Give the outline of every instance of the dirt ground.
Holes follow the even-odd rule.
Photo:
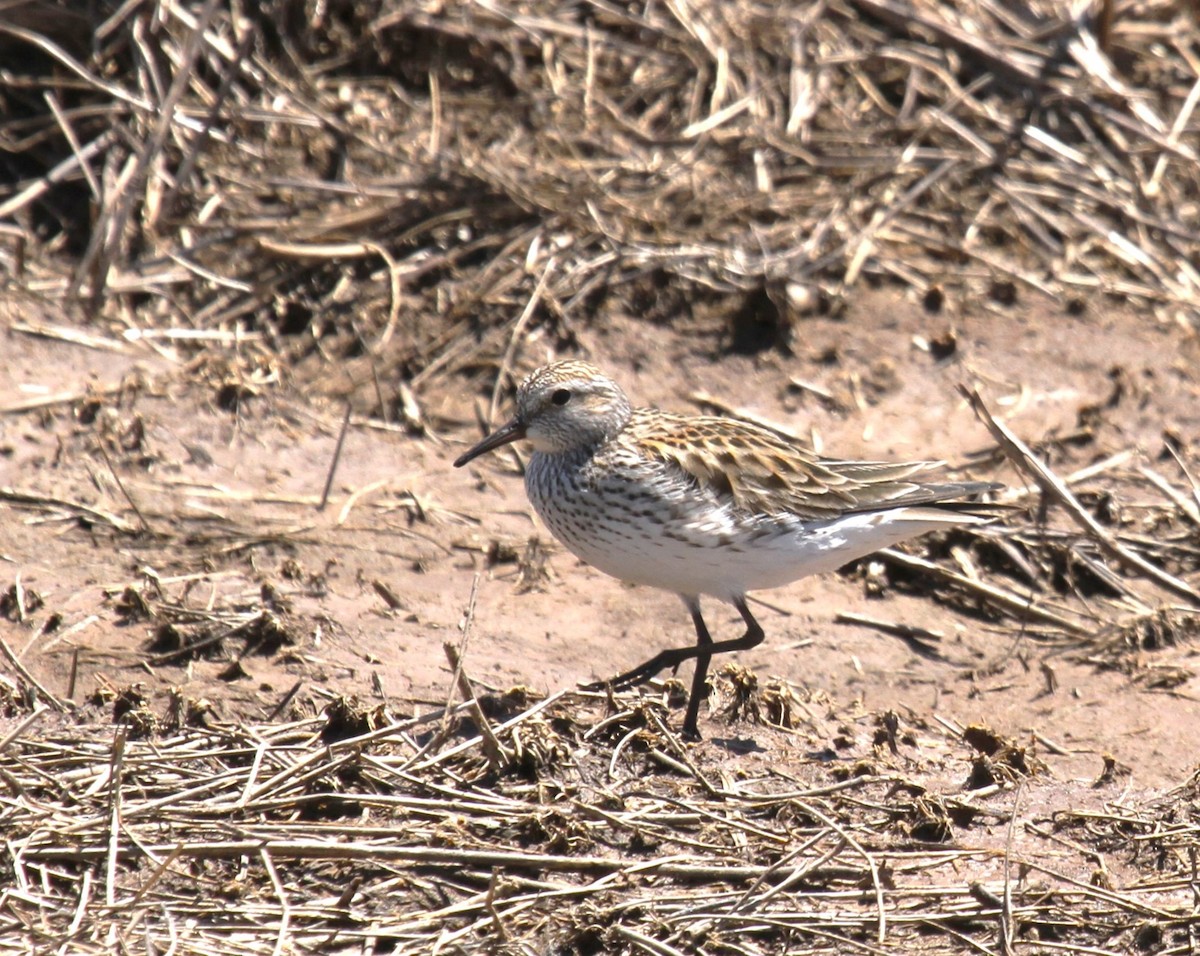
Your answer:
[[[86,335],[90,330],[25,298],[10,297],[2,306],[4,363],[0,366],[0,574],[40,600],[22,616],[10,608],[0,632],[23,666],[54,694],[86,708],[98,690],[143,685],[154,709],[163,709],[170,689],[209,701],[224,720],[261,721],[286,702],[318,710],[335,694],[384,703],[395,713],[419,713],[456,699],[443,643],[465,644],[465,670],[483,687],[523,686],[540,695],[616,673],[668,645],[691,643],[691,627],[676,597],[610,580],[564,552],[532,515],[511,457],[499,454],[457,471],[449,463],[479,432],[492,381],[436,381],[415,395],[426,429],[351,423],[326,508],[317,508],[336,445],[345,393],[371,384],[314,360],[281,371],[279,384],[248,384],[237,403],[167,344],[48,338],[46,328]],[[803,435],[819,450],[845,457],[936,458],[1017,489],[1026,483],[994,455],[992,442],[955,387],[977,384],[997,415],[1030,443],[1045,442],[1060,476],[1131,449],[1125,473],[1145,463],[1164,470],[1164,435],[1185,449],[1200,444],[1200,356],[1194,334],[1094,300],[1078,315],[1031,297],[1006,307],[986,303],[952,320],[895,291],[865,289],[842,316],[804,318],[794,327],[790,352],[728,355],[729,317],[691,318],[655,325],[618,315],[582,332],[577,353],[611,371],[637,401],[686,412],[720,401]],[[1182,783],[1197,768],[1195,643],[1187,641],[1102,661],[1085,639],[1064,642],[933,599],[919,587],[867,588],[867,561],[856,568],[760,595],[767,642],[737,659],[765,681],[778,676],[802,688],[816,709],[894,710],[913,723],[983,724],[1033,747],[1049,765],[1047,783],[1084,784],[1099,776],[1107,754],[1128,770],[1127,791],[1144,794]],[[229,624],[264,601],[266,587],[288,634],[282,650],[172,657],[159,614],[139,614],[126,591]],[[706,758],[734,763],[758,756],[803,777],[814,753],[764,730],[728,726],[702,711]],[[845,611],[937,632],[941,660],[917,654],[904,640],[834,618]],[[518,351],[515,371],[524,372],[557,354],[535,336]],[[1095,640],[1126,611],[1099,597]],[[518,560],[532,540],[543,555],[522,588]],[[733,609],[713,607],[709,618],[718,634],[738,631]],[[926,344],[953,332],[954,354],[939,360]],[[464,616],[476,577],[478,586],[468,640],[462,643]],[[1112,477],[1107,469],[1075,490],[1100,493]],[[1136,525],[1147,502],[1124,500],[1125,517]]]
[[[0,830],[0,954],[152,952],[261,956],[295,952],[461,956],[1192,953],[1200,949],[1197,652],[1200,642],[1200,257],[1195,4],[917,3],[874,0],[526,4],[345,0],[255,4],[17,0],[0,15]],[[530,511],[517,446],[454,469],[455,457],[507,414],[516,382],[540,363],[573,356],[602,366],[641,404],[748,417],[832,458],[945,460],[949,476],[1002,483],[994,522],[924,537],[821,577],[751,596],[767,640],[714,666],[696,744],[678,738],[689,671],[621,695],[583,688],[695,637],[677,597],[612,580],[572,558]],[[705,617],[718,640],[742,633],[733,608],[709,602]]]

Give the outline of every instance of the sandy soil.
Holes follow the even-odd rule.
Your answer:
[[[230,403],[230,372],[189,364],[189,353],[108,338],[23,298],[0,301],[0,487],[12,493],[0,500],[0,587],[23,587],[24,616],[10,604],[0,635],[23,665],[55,695],[97,709],[97,690],[143,684],[154,708],[164,708],[171,688],[209,702],[225,718],[263,719],[286,706],[319,710],[331,695],[349,694],[403,713],[430,709],[455,696],[442,644],[459,644],[475,575],[479,582],[464,663],[482,686],[550,692],[622,670],[665,646],[691,642],[691,627],[676,597],[612,581],[565,554],[531,515],[512,457],[498,454],[460,471],[449,464],[478,431],[493,381],[434,379],[418,392],[422,429],[356,422],[349,431],[327,508],[317,509],[341,424],[342,394],[374,394],[368,375],[310,360],[283,370],[279,384],[243,382],[242,401]],[[1012,486],[1022,486],[954,387],[975,383],[1013,430],[1030,441],[1051,440],[1047,453],[1060,475],[1133,449],[1128,471],[1144,460],[1180,483],[1162,453],[1165,433],[1186,448],[1200,442],[1200,357],[1194,337],[1096,300],[1075,316],[1043,301],[1020,299],[1008,308],[983,303],[952,319],[888,290],[863,290],[843,316],[797,319],[789,349],[731,355],[729,316],[701,315],[653,325],[624,315],[578,331],[582,355],[610,370],[636,400],[688,412],[702,393],[810,437],[814,447],[843,457],[936,457]],[[764,681],[777,675],[800,687],[812,712],[895,710],[913,726],[984,724],[1030,745],[1049,766],[1043,786],[1085,786],[1100,774],[1106,753],[1131,772],[1122,785],[1137,793],[1178,784],[1197,766],[1194,643],[1102,656],[1085,642],[1043,641],[1038,630],[973,612],[961,600],[934,600],[926,587],[896,585],[870,596],[865,561],[858,568],[760,595],[767,642],[739,659]],[[767,761],[806,774],[823,746],[813,735],[726,724],[703,710],[700,752],[715,760]],[[218,636],[259,617],[265,606],[285,630],[285,643],[260,640],[250,652],[236,635],[197,655],[173,655],[167,621],[187,636]],[[844,611],[939,632],[942,660],[928,659],[894,636],[834,620]],[[13,325],[32,322],[103,336],[104,348],[18,331]],[[523,588],[517,560],[532,539],[545,554],[544,577]],[[536,335],[517,352],[518,373],[552,356]],[[1097,638],[1124,613],[1114,600],[1096,599]],[[739,630],[733,609],[712,606],[709,621],[720,636]],[[953,331],[955,349],[940,360],[927,348]],[[1103,492],[1115,474],[1107,470],[1076,490]],[[1143,501],[1124,499],[1130,521],[1148,521]],[[1143,588],[1165,608],[1179,601]]]

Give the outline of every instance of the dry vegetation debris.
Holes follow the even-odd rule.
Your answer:
[[[986,308],[1029,286],[1072,308],[1096,291],[1140,302],[1164,319],[1195,323],[1200,248],[1195,110],[1200,78],[1189,10],[1161,0],[1069,13],[1064,5],[826,0],[810,4],[732,3],[192,3],[133,0],[123,4],[15,3],[0,24],[0,273],[8,285],[85,311],[90,331],[24,327],[116,352],[135,339],[177,359],[229,409],[286,375],[286,354],[369,355],[403,382],[399,415],[419,431],[421,387],[460,370],[503,368],[533,334],[569,342],[577,324],[614,305],[655,321],[725,295],[746,303],[728,345],[785,344],[795,312],[836,308],[860,282],[898,282],[924,293],[927,308]],[[407,718],[339,699],[317,715],[285,695],[271,723],[234,727],[181,694],[161,713],[134,686],[106,688],[74,716],[0,643],[18,680],[0,680],[0,710],[14,722],[0,741],[0,813],[10,858],[0,883],[0,950],[239,952],[285,951],[650,953],[1195,951],[1196,782],[1144,805],[1121,798],[1122,767],[1112,760],[1070,810],[1028,808],[1028,781],[1053,760],[1053,746],[888,714],[837,713],[791,686],[728,670],[715,688],[727,721],[753,721],[774,747],[812,748],[814,780],[696,761],[665,727],[661,702],[571,694],[477,699],[465,674],[455,686],[469,702]],[[1060,478],[1046,465],[1056,448],[1020,446],[981,408],[1002,453],[1019,462],[1062,523],[1006,522],[934,541],[934,559],[888,551],[876,586],[924,590],[988,622],[1020,623],[1020,640],[1073,649],[1102,667],[1126,667],[1166,694],[1181,678],[1146,665],[1137,652],[1195,634],[1200,492],[1182,453],[1141,465],[1125,452]],[[144,585],[112,596],[122,615],[154,629],[153,664],[283,647],[289,616],[271,592],[196,612],[186,581],[144,566]],[[170,512],[139,511],[123,486],[109,509],[3,488],[4,505],[124,537],[178,543]],[[95,433],[102,461],[146,454],[137,421],[113,420]],[[0,613],[23,625],[41,599],[17,580],[0,599]],[[543,560],[532,543],[520,561],[523,587],[539,587]],[[249,540],[219,516],[204,526],[230,550]],[[1080,497],[1072,489],[1103,473],[1121,494]],[[932,654],[939,636],[875,620]],[[1080,418],[1081,435],[1105,417],[1100,406]],[[100,413],[110,395],[73,396]],[[829,746],[846,752],[828,771],[820,759]],[[416,498],[399,504],[424,521],[429,512]]]
[[[205,701],[177,691],[160,710],[140,686],[104,686],[84,705],[68,705],[28,678],[0,683],[0,702],[11,725],[0,741],[0,814],[11,866],[0,886],[0,934],[26,948],[109,953],[115,947],[198,953],[263,953],[289,947],[327,952],[639,954],[823,952],[1186,952],[1194,943],[1194,858],[1199,841],[1194,780],[1170,794],[1139,799],[1123,791],[1130,770],[1107,758],[1090,783],[1051,782],[1061,745],[1040,735],[1010,740],[989,727],[833,703],[819,694],[729,664],[714,680],[715,750],[685,747],[669,728],[672,680],[653,695],[482,693],[449,644],[455,700],[409,717],[340,697],[314,712],[311,695],[287,693],[265,723],[229,723]],[[1091,536],[1044,533],[1001,524],[933,542],[933,560],[895,551],[883,560],[923,572],[889,587],[927,588],[995,622],[1034,618],[1017,640],[1073,648],[1104,666],[1133,665],[1142,648],[1195,628],[1195,613],[1151,603],[1155,580],[1117,575]],[[236,668],[249,653],[287,651],[290,590],[265,582],[256,597],[199,609],[187,597],[199,574],[171,578],[146,568],[146,583],[112,595],[120,615],[153,631],[150,666],[215,654]],[[1120,584],[1121,592],[1104,601],[1060,566],[1086,560]],[[19,580],[4,596],[5,613],[31,623],[47,610]],[[1036,592],[1003,589],[996,565],[1011,560],[1029,569]],[[1163,559],[1156,539],[1102,530],[1113,546]],[[936,655],[939,635],[900,633]],[[472,625],[470,603],[463,619],[464,643]],[[293,569],[293,586],[313,586]]]
[[[1198,170],[1193,112],[1200,95],[1188,9],[1165,0],[1069,13],[1064,5],[824,0],[818,3],[512,4],[450,3],[426,6],[350,0],[318,4],[132,3],[67,14],[50,3],[19,4],[0,33],[7,66],[1,77],[0,159],[13,186],[0,199],[9,271],[38,293],[64,297],[125,326],[186,329],[197,349],[236,329],[340,353],[401,343],[389,356],[416,388],[430,375],[501,354],[517,332],[540,324],[569,339],[572,322],[615,300],[650,318],[683,307],[701,291],[745,297],[749,313],[785,334],[792,309],[833,308],[860,281],[901,281],[940,301],[1009,300],[1022,285],[1048,292],[1069,307],[1093,291],[1142,301],[1166,316],[1190,321],[1198,300]]]
[[[839,747],[863,754],[851,773],[815,783],[768,770],[751,772],[697,766],[651,707],[595,715],[596,698],[559,694],[530,705],[514,697],[489,698],[486,733],[473,702],[402,721],[346,700],[333,700],[323,714],[255,727],[162,720],[162,732],[141,740],[125,725],[91,735],[49,722],[46,708],[26,716],[0,743],[4,822],[12,871],[0,911],[5,934],[38,948],[59,944],[72,952],[113,952],[113,947],[202,953],[263,952],[275,944],[327,952],[618,952],[669,954],[685,952],[1011,951],[1029,944],[1052,952],[1124,951],[1152,935],[1172,952],[1191,944],[1191,854],[1198,840],[1193,791],[1187,787],[1148,806],[1042,812],[1023,809],[1021,781],[1039,770],[1027,747],[982,727],[914,726],[891,714],[884,730],[866,713],[809,713],[787,746],[824,745],[838,726]],[[1115,887],[1132,859],[1155,856],[1154,880]]]

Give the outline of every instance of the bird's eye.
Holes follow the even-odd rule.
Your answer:
[[[555,391],[551,396],[551,400],[555,405],[562,406],[566,405],[572,396],[570,390],[563,388]]]

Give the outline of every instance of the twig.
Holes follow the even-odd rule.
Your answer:
[[[1200,595],[1183,581],[1157,567],[1118,543],[1082,506],[1064,483],[1042,462],[1035,457],[1030,449],[1005,426],[991,415],[977,391],[960,385],[959,391],[968,401],[979,419],[992,434],[1016,466],[1033,477],[1046,493],[1064,507],[1070,517],[1096,540],[1102,551],[1128,569],[1138,572],[1165,590],[1188,601],[1195,607],[1200,607]]]
[[[347,401],[346,406],[338,436],[330,463],[321,497],[316,510],[323,511],[327,504],[349,426],[352,409],[351,403]]]
[[[60,713],[66,713],[70,708],[47,689],[36,679],[13,653],[6,641],[0,636],[0,654],[28,685],[34,688],[41,697],[56,711]]]
[[[86,146],[62,160],[40,179],[0,204],[0,219],[9,218],[31,203],[35,202],[61,182],[66,180],[79,168],[98,154],[109,148],[117,138],[116,131],[108,130],[98,136]],[[3,24],[0,24],[0,32],[3,32]]]
[[[517,349],[523,341],[522,334],[526,326],[531,319],[541,301],[556,266],[555,258],[551,256],[545,264],[536,286],[528,299],[509,336],[509,340],[500,364],[490,401],[487,416],[487,423],[489,427],[494,424],[499,402],[500,393],[504,385]]]
[[[224,859],[269,852],[275,860],[312,861],[327,860],[344,861],[406,862],[433,866],[474,867],[577,873],[635,872],[682,880],[749,882],[765,876],[788,879],[796,868],[762,865],[714,864],[681,861],[676,855],[633,862],[618,857],[533,853],[514,851],[461,849],[452,847],[402,846],[383,839],[376,843],[305,840],[247,839],[239,840],[190,842],[179,844],[127,844],[119,849],[120,860],[137,860],[149,854],[167,854],[180,845],[179,856],[186,859]],[[30,846],[23,854],[28,861],[88,861],[107,858],[108,850],[103,846]],[[828,870],[831,876],[859,875],[857,870],[835,867]]]
[[[501,743],[478,701],[478,697],[463,667],[463,662],[458,649],[453,644],[445,642],[443,648],[455,676],[455,681],[460,695],[469,703],[473,718],[479,728],[488,762],[494,769],[499,769],[511,762],[514,756],[511,750]]]
[[[83,347],[120,353],[127,353],[131,350],[125,342],[95,335],[74,328],[63,326],[55,326],[26,322],[15,322],[10,327],[10,331],[37,337],[66,342]],[[117,389],[123,387],[118,384]]]
[[[443,643],[443,649],[450,665],[458,692],[469,705],[482,737],[484,749],[489,765],[498,770],[512,761],[515,755],[500,742],[479,703],[477,695],[464,669],[464,655],[473,622],[481,574],[476,573],[473,578],[467,606],[461,626],[462,638],[457,648],[449,642]],[[446,713],[449,720],[449,700]],[[443,733],[447,724],[443,720]]]
[[[111,908],[115,905],[117,886],[116,873],[121,851],[122,817],[121,811],[122,793],[122,782],[127,728],[119,725],[114,731],[112,746],[112,754],[109,767],[109,797],[110,803],[108,843],[106,854],[106,904]]]
[[[0,740],[0,755],[4,752],[12,742],[22,735],[26,729],[38,720],[48,708],[44,705],[38,704],[34,710],[8,730]]]
[[[101,436],[96,445],[119,490],[138,518],[145,532],[157,536],[158,534],[142,512],[136,502],[130,494],[116,470],[105,446],[104,436]]]
[[[935,563],[890,548],[880,550],[877,554],[898,565],[932,575],[977,595],[983,600],[1015,613],[1019,617],[1023,617],[1051,624],[1073,635],[1080,636],[1093,634],[1093,629],[1035,604],[1032,596],[1027,598],[1003,589],[948,570]]]

